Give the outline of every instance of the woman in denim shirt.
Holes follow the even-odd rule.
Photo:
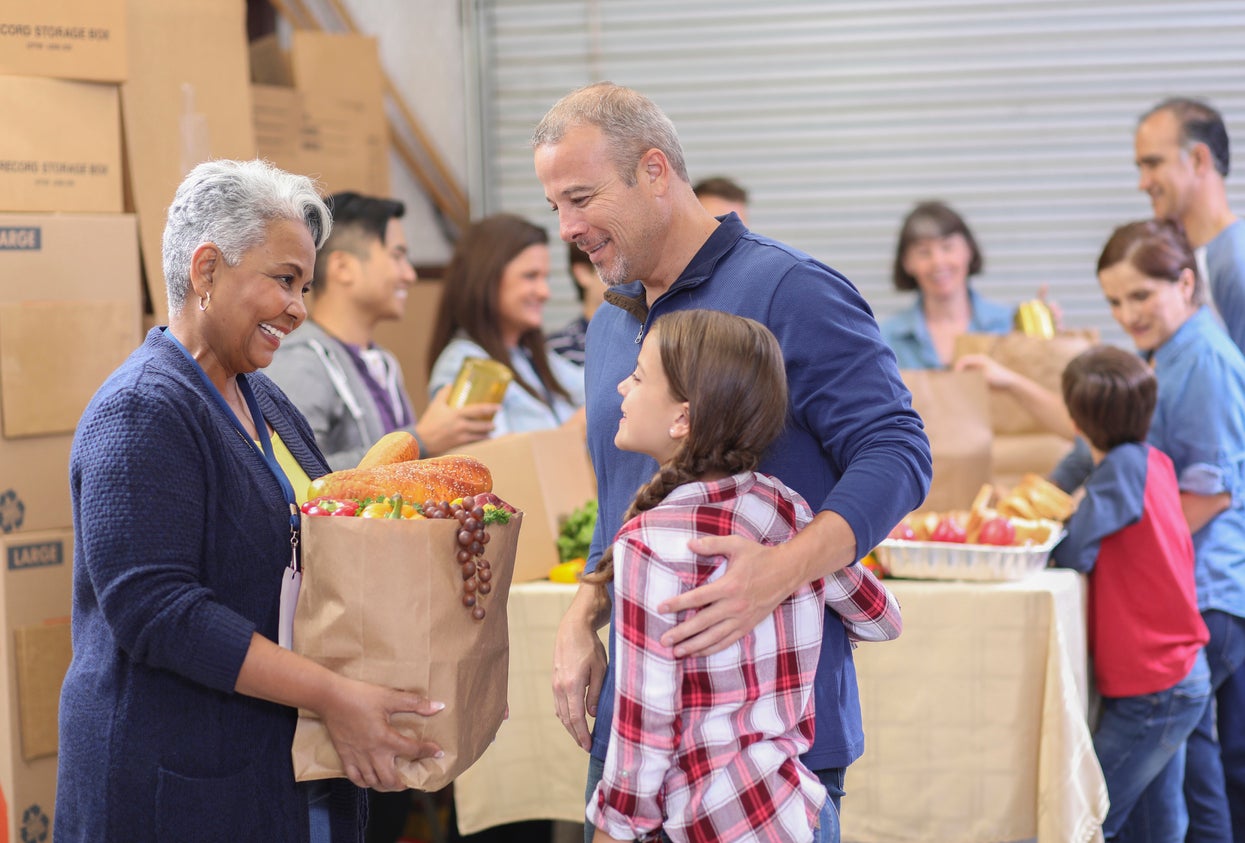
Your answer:
[[[983,259],[972,233],[961,216],[943,202],[921,202],[908,214],[902,225],[893,267],[893,284],[898,291],[918,291],[918,298],[912,305],[879,324],[884,338],[895,353],[900,369],[939,369],[950,365],[957,336],[966,333],[1004,334],[1012,329],[1014,309],[982,297],[969,288],[969,278],[982,270]]]
[[[498,213],[474,222],[461,236],[446,271],[444,293],[429,345],[429,397],[454,381],[465,358],[489,358],[510,368],[514,378],[506,391],[494,420],[492,437],[564,426],[577,429],[583,425],[584,369],[547,350],[542,329],[543,308],[549,297],[548,277],[550,262],[547,230],[513,214]]]
[[[1182,505],[1195,544],[1197,603],[1211,636],[1206,651],[1216,692],[1245,664],[1245,359],[1205,306],[1193,252],[1178,223],[1147,219],[1125,225],[1114,232],[1101,253],[1097,268],[1099,281],[1113,316],[1153,367],[1158,383],[1158,402],[1148,440],[1171,458],[1177,473]],[[1212,702],[1188,742],[1185,790],[1190,820],[1188,841],[1232,840],[1225,783],[1245,781],[1240,759],[1220,759],[1215,707]]]

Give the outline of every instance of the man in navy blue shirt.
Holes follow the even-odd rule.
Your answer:
[[[613,443],[621,410],[616,385],[633,371],[644,332],[661,313],[684,308],[713,308],[754,318],[771,328],[783,348],[790,388],[789,422],[759,468],[795,488],[818,512],[813,522],[790,543],[767,548],[736,537],[698,540],[691,548],[699,554],[728,557],[728,571],[718,581],[669,601],[666,610],[691,614],[663,641],[677,657],[712,654],[739,639],[801,585],[856,562],[925,498],[932,471],[928,439],[871,311],[852,284],[831,268],[792,248],[749,232],[735,213],[716,220],[695,198],[673,124],[650,100],[629,89],[603,82],[571,93],[554,106],[537,127],[533,140],[536,172],[559,219],[562,239],[586,251],[609,290],[588,328],[586,370],[589,449],[598,479],[599,517],[588,565],[590,570],[621,525],[626,507],[657,467],[651,458],[618,450]],[[588,793],[601,775],[612,717],[613,679],[595,631],[609,620],[610,606],[597,603],[594,586],[584,586],[563,619],[555,645],[554,690],[559,719],[591,757]],[[851,645],[837,616],[828,612],[818,670],[815,743],[803,761],[825,782],[837,808],[845,769],[864,749]],[[595,736],[589,733],[586,714],[596,715]]]

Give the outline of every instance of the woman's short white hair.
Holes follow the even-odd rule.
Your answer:
[[[186,177],[178,188],[168,212],[162,243],[162,263],[167,289],[169,314],[180,312],[191,290],[190,271],[193,254],[200,245],[211,242],[219,248],[227,264],[236,265],[246,251],[263,242],[268,224],[277,220],[299,221],[307,225],[317,251],[331,232],[331,214],[309,178],[284,171],[265,161],[216,160],[199,164]]]

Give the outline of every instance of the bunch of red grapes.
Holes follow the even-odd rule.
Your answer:
[[[483,555],[490,538],[485,526],[485,503],[500,507],[505,505],[492,492],[477,496],[467,496],[458,501],[451,502],[427,500],[422,507],[425,516],[430,519],[456,519],[460,526],[457,536],[458,549],[456,553],[456,560],[460,566],[463,582],[462,602],[476,620],[483,620],[486,614],[482,599],[491,592],[493,574],[490,563]]]

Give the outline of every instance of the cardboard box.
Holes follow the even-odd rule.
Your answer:
[[[0,401],[5,439],[73,431],[89,399],[102,382],[139,343],[139,313],[136,300],[100,300],[0,302]],[[57,348],[50,347],[49,338],[56,337]],[[137,284],[137,272],[130,279]]]
[[[161,260],[161,244],[166,210],[183,178],[197,163],[214,158],[248,159],[255,158],[245,6],[242,2],[206,3],[201,0],[130,0],[127,20],[129,77],[121,87],[121,102],[134,207],[139,219],[142,256],[153,313],[158,324],[167,324],[167,300]]]
[[[68,664],[68,626],[71,604],[73,538],[71,529],[0,536],[0,651],[0,663],[3,667],[0,692],[0,787],[8,807],[7,828],[0,829],[0,840],[50,840],[56,784],[56,715],[61,683]]]
[[[251,85],[254,129],[258,156],[290,172],[303,173],[300,157],[303,117],[302,95],[293,88],[270,85],[257,85]]]
[[[455,449],[457,453],[468,454],[484,462],[492,472],[494,493],[524,513],[523,527],[520,533],[516,556],[514,583],[546,579],[549,569],[559,562],[556,541],[562,523],[571,512],[596,496],[596,482],[582,435],[575,430],[552,429],[503,436]]]
[[[276,33],[253,39],[249,45],[251,82],[260,85],[290,88],[294,86],[294,80],[288,54],[282,47]]]
[[[69,483],[69,459],[73,438],[71,434],[11,440],[0,439],[0,536],[20,535],[27,532],[68,527],[72,522],[72,510]]]
[[[141,305],[136,226],[133,216],[19,215],[0,215],[0,277],[26,280],[0,288],[0,414],[4,439],[72,432],[91,394],[140,342]]]
[[[6,3],[0,27],[0,74],[27,75],[102,82],[120,82],[126,79],[127,59],[125,0],[41,0],[37,3]]]
[[[349,189],[366,195],[387,196],[391,193],[388,177],[388,154],[387,139],[370,128],[370,116],[362,99],[338,97],[311,90],[300,91],[302,107],[298,155],[298,171],[313,178],[324,195]]]
[[[385,76],[380,61],[377,39],[371,36],[298,30],[292,34],[289,61],[295,86],[304,96],[304,138],[303,151],[305,172],[319,171],[329,193],[350,189],[377,196],[390,196],[388,124],[384,106]]]
[[[367,146],[362,128],[364,117],[359,101],[343,100],[276,86],[252,85],[253,117],[258,156],[287,171],[306,175],[314,180],[323,196],[346,189],[380,196],[372,180],[372,167],[367,158]]]
[[[69,527],[71,520],[68,481],[68,457],[73,432],[85,406],[100,384],[140,342],[141,297],[136,220],[130,215],[38,215],[0,214],[0,276],[13,282],[0,286],[0,445],[0,533]]]
[[[45,211],[118,212],[122,211],[121,136],[116,86],[30,77],[0,76],[0,165],[0,211]]]
[[[376,38],[369,36],[296,30],[292,35],[290,51],[282,50],[276,36],[265,36],[250,43],[256,137],[261,156],[290,171],[314,177],[324,194],[347,190],[385,197],[391,194],[388,166],[388,124],[384,109],[384,74],[380,64]],[[296,118],[289,113],[296,102],[300,110]]]

